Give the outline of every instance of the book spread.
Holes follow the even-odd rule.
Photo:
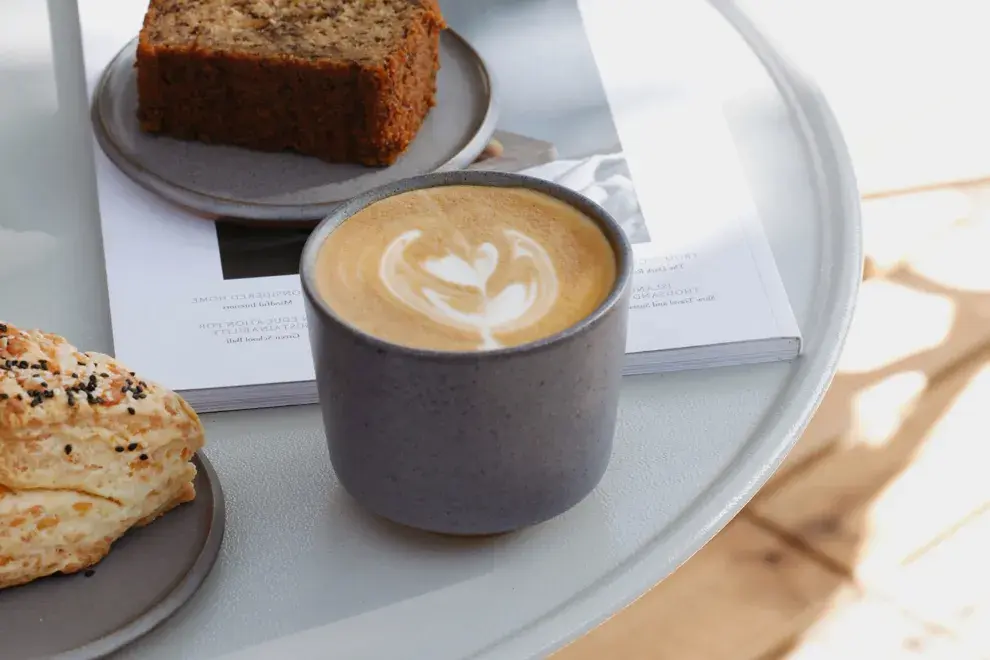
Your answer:
[[[557,49],[579,59],[570,70],[587,75],[600,98],[594,145],[584,138],[570,141],[545,120],[528,120],[521,109],[501,116],[489,148],[470,168],[520,172],[558,182],[595,200],[619,221],[634,247],[636,266],[629,322],[625,374],[633,375],[794,359],[801,353],[801,335],[741,169],[721,107],[702,97],[672,101],[651,109],[648,123],[634,113],[608,112],[622,91],[610,88],[608,72],[594,65],[609,45],[584,32],[582,47]],[[133,180],[96,144],[95,157],[115,355],[156,380],[167,383],[201,412],[312,403],[317,397],[298,267],[300,254],[312,225],[296,222],[253,223],[178,206]],[[120,11],[108,12],[102,2],[80,2],[88,87],[93,96],[108,65],[139,31],[144,8],[141,3],[120,3]],[[472,25],[464,25],[461,34],[471,36]],[[528,75],[524,67],[511,74]]]

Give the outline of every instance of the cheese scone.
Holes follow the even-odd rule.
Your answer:
[[[0,590],[58,572],[72,573],[93,565],[108,554],[112,543],[132,527],[147,524],[173,507],[193,500],[196,470],[190,459],[204,443],[203,427],[196,413],[175,392],[137,376],[109,355],[80,351],[61,337],[35,330],[25,331],[0,322]]]

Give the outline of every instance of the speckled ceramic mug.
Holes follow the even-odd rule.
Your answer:
[[[579,193],[545,180],[514,174],[480,171],[432,173],[386,185],[344,203],[315,229],[302,252],[301,273],[317,382],[332,466],[340,482],[356,501],[377,515],[407,526],[452,535],[482,535],[508,532],[548,520],[575,506],[596,487],[608,466],[612,450],[625,345],[632,267],[632,249],[620,226],[605,210]],[[616,258],[616,278],[610,294],[590,315],[563,331],[527,344],[481,352],[434,351],[405,347],[376,338],[342,320],[318,293],[314,270],[322,244],[335,229],[365,207],[390,196],[414,190],[449,185],[520,187],[548,194],[592,217],[611,245]]]

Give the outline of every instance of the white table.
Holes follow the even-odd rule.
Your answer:
[[[628,41],[648,45],[660,63],[649,82],[659,95],[678,95],[701,84],[719,93],[792,303],[806,339],[806,354],[794,363],[628,379],[624,386],[614,460],[598,492],[568,514],[534,529],[496,539],[460,542],[405,532],[367,518],[346,498],[332,478],[317,409],[311,407],[207,416],[208,454],[220,475],[228,501],[227,533],[219,563],[198,596],[171,621],[117,656],[124,658],[397,658],[516,658],[541,656],[593,627],[667,576],[727,523],[773,472],[808,421],[832,377],[858,285],[861,260],[857,192],[842,139],[823,100],[728,2],[643,3],[639,0],[587,0],[607,3],[623,18]],[[49,328],[92,350],[112,350],[91,161],[92,157],[74,0],[48,0],[52,36],[45,5],[35,0],[2,0],[0,10],[0,317],[18,325]],[[563,75],[535,90],[503,85],[504,127],[516,131],[534,116],[527,108],[574,92]],[[482,0],[449,0],[443,4],[454,25],[477,25]],[[510,54],[491,50],[476,36],[497,75],[519,65]],[[534,18],[491,14],[505,35],[528,28]],[[564,156],[584,149],[565,121],[557,144]],[[621,13],[654,6],[646,20]]]

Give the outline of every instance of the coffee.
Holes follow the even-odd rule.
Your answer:
[[[336,227],[319,249],[314,271],[317,293],[342,320],[368,334],[398,345],[445,351],[483,351],[528,343],[564,331],[589,315],[605,301],[616,283],[617,265],[614,249],[596,222],[582,212],[553,197],[530,189],[475,185],[447,185],[400,193],[369,205]]]

